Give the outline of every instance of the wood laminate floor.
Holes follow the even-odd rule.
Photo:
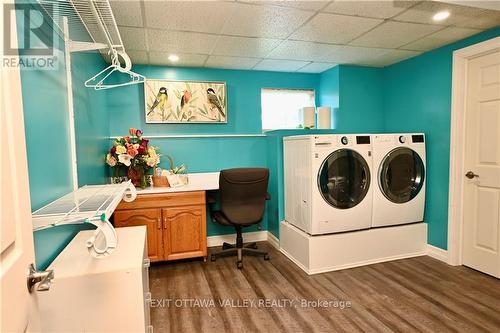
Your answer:
[[[150,269],[150,285],[153,299],[151,311],[154,332],[373,332],[500,332],[500,280],[465,267],[453,267],[427,256],[401,260],[309,276],[273,247],[265,242],[259,244],[259,248],[268,250],[271,256],[270,262],[256,257],[244,257],[244,269],[237,271],[234,257],[219,259],[215,262],[189,261],[153,265]]]

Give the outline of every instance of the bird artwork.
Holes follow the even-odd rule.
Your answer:
[[[222,107],[218,97],[217,96],[213,88],[208,88],[207,91],[207,95],[208,101],[211,107],[215,107],[219,112],[222,118],[225,118],[225,114]]]
[[[150,115],[157,107],[161,112],[163,114],[165,113],[165,109],[167,105],[168,97],[167,88],[163,87],[161,87],[152,105],[151,106],[147,115]]]
[[[227,123],[227,99],[226,84],[223,82],[201,81],[162,80],[158,79],[147,79],[144,84],[144,112],[146,123]]]
[[[189,90],[185,90],[181,98],[181,102],[180,104],[182,109],[188,103],[192,96],[192,94]]]

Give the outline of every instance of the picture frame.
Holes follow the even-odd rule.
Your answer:
[[[226,82],[212,81],[184,81],[174,80],[146,79],[144,83],[144,90],[145,108],[144,110],[146,123],[185,124],[196,123],[219,124],[227,124],[227,91]]]

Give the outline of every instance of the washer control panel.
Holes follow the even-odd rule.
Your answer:
[[[344,145],[347,145],[349,142],[349,140],[347,136],[343,136],[341,139],[341,143]]]
[[[399,138],[399,142],[403,144],[406,142],[406,137],[404,135],[400,135]]]

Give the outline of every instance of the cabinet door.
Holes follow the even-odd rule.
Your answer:
[[[148,256],[151,261],[158,261],[163,259],[163,238],[161,218],[161,209],[136,209],[134,210],[123,210],[115,211],[114,216],[114,221],[115,227],[123,227],[145,225],[147,228],[147,236]]]
[[[166,260],[170,260],[195,257],[206,257],[207,253],[206,238],[206,210],[205,205],[198,205],[194,206],[187,206],[163,209],[162,213],[163,217],[163,227],[165,252],[164,256]]]

